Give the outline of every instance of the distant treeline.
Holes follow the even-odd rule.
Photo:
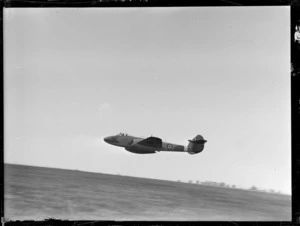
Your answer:
[[[277,194],[281,194],[281,191],[277,191],[273,189],[262,189],[255,186],[251,186],[251,187],[247,189],[239,187],[238,187],[235,185],[230,185],[223,182],[218,182],[206,181],[202,182],[197,180],[197,181],[194,182],[197,184],[212,186],[223,187],[235,189],[252,190],[250,191],[264,192]],[[190,180],[187,182],[191,184],[194,183],[192,180]],[[179,179],[177,182],[181,182]]]

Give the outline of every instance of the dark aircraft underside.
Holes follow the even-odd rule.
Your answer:
[[[130,148],[124,148],[128,151],[136,154],[146,154],[157,153],[155,151],[151,150],[142,149]]]

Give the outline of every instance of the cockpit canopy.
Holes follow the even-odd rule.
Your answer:
[[[118,136],[127,136],[129,134],[125,133],[119,133]]]

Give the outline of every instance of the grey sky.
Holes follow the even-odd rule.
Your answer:
[[[5,162],[55,167],[174,180],[220,181],[245,187],[255,185],[262,188],[271,188],[289,193],[291,183],[289,41],[289,7],[205,8],[102,8],[66,9],[4,9],[4,51]],[[160,153],[153,155],[136,155],[119,148],[110,146],[102,141],[103,137],[125,131],[133,135],[146,137],[152,134],[174,143],[186,145],[195,135],[200,134],[208,141],[203,152],[197,155],[189,155],[185,153]]]

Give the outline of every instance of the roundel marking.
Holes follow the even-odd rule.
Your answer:
[[[172,145],[170,144],[167,145],[168,150],[171,150],[172,149]]]

